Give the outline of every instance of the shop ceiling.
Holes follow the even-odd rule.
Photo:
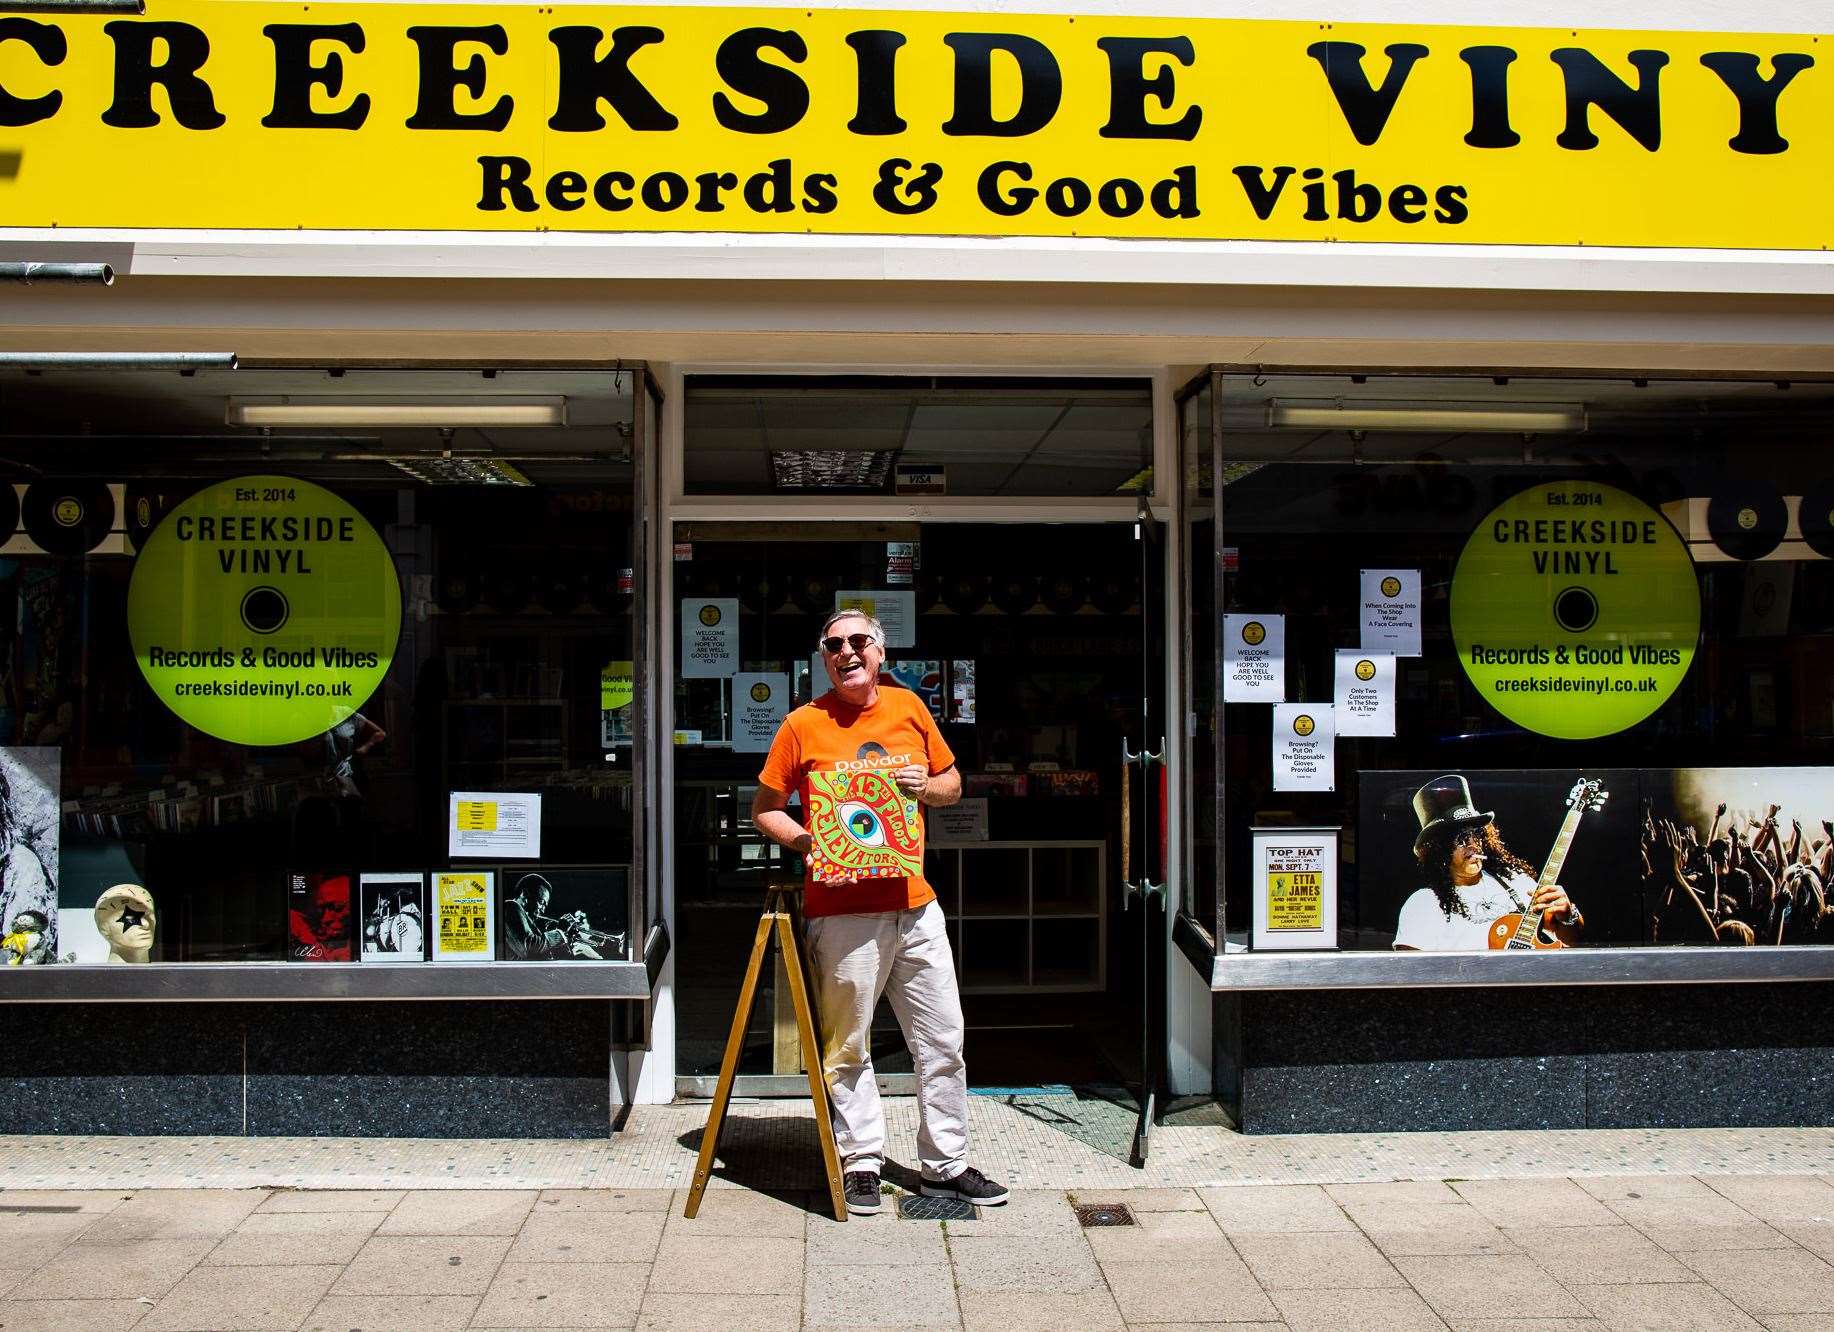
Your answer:
[[[632,374],[607,370],[242,369],[194,372],[94,370],[0,370],[0,459],[33,474],[99,477],[152,464],[179,475],[189,464],[211,471],[230,464],[267,467],[325,478],[400,477],[400,462],[451,457],[503,461],[533,482],[606,481],[608,468],[629,464],[632,435]],[[556,424],[490,426],[380,425],[402,406],[538,404],[550,405]],[[248,404],[302,404],[333,409],[328,421],[284,428],[234,423]]]

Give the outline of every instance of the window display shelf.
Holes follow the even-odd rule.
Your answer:
[[[1258,991],[1328,989],[1660,984],[1834,980],[1834,948],[1805,945],[1777,947],[1687,947],[1678,945],[1655,948],[1582,948],[1504,953],[1226,953],[1215,958],[1210,987],[1217,991]]]
[[[0,976],[0,999],[23,1002],[373,1000],[558,999],[641,1000],[650,996],[649,970],[644,962],[580,962],[560,963],[420,963],[392,964],[206,963],[17,967]]]

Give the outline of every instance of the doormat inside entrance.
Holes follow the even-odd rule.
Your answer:
[[[1118,1160],[1130,1161],[1139,1112],[1137,1102],[1128,1090],[1117,1085],[1101,1084],[1086,1086],[1004,1090],[994,1097],[1026,1116]]]

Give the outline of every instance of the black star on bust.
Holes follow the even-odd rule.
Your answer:
[[[145,920],[145,915],[132,906],[128,906],[123,909],[117,923],[124,931],[129,930],[142,926]]]

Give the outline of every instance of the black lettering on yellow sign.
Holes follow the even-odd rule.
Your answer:
[[[362,126],[370,108],[368,89],[355,89],[340,109],[311,110],[313,88],[335,96],[345,87],[344,55],[403,38],[413,44],[418,93],[408,129],[502,131],[520,111],[512,96],[488,97],[494,62],[512,51],[504,25],[414,25],[379,35],[350,23],[264,25],[273,46],[269,126],[345,130]],[[1392,42],[1380,61],[1355,41],[1319,41],[1306,47],[1343,121],[1359,145],[1375,146],[1420,66],[1454,60],[1466,66],[1469,114],[1464,144],[1506,150],[1523,141],[1512,124],[1509,73],[1519,54],[1511,47],[1473,44],[1453,51],[1420,42]],[[1056,121],[1066,94],[1061,62],[1051,46],[1035,37],[996,30],[945,33],[954,71],[944,135],[1015,139],[1039,133]],[[561,23],[544,34],[558,57],[551,105],[541,109],[552,129],[589,133],[605,126],[601,102],[634,132],[663,132],[678,126],[639,66],[643,51],[670,41],[669,29],[648,24],[602,28]],[[205,74],[211,37],[196,24],[167,20],[122,20],[105,25],[113,46],[114,101],[101,117],[110,126],[148,128],[163,124],[152,91],[162,90],[172,121],[189,130],[209,130],[226,124]],[[1093,40],[1106,57],[1108,118],[1098,131],[1103,138],[1191,141],[1204,121],[1204,107],[1178,72],[1200,66],[1203,54],[1191,37],[1108,35]],[[721,126],[745,134],[779,134],[801,123],[812,105],[809,81],[796,69],[811,58],[807,38],[791,24],[781,28],[746,27],[727,34],[716,46],[706,90]],[[1610,62],[1582,46],[1551,51],[1563,90],[1564,121],[1553,142],[1578,153],[1598,148],[1593,111],[1650,153],[1662,147],[1662,73],[1670,53],[1643,47]],[[1815,60],[1805,52],[1727,51],[1704,53],[1698,60],[1732,96],[1737,128],[1725,142],[1735,154],[1766,155],[1788,151],[1779,110],[1785,91]],[[882,28],[846,33],[859,83],[846,131],[860,135],[899,134],[897,60],[904,36]],[[0,41],[21,41],[46,69],[64,64],[68,46],[61,25],[9,16],[0,20]],[[34,124],[66,109],[58,89],[29,98],[0,89],[0,125]],[[1270,207],[1290,174],[1321,169],[1240,167],[1259,178],[1250,190]],[[1397,217],[1425,208],[1424,186],[1398,186],[1386,194],[1385,207]],[[1339,172],[1340,217],[1364,209],[1360,187]],[[1017,104],[1006,81],[995,82],[997,61],[1018,70]],[[1448,185],[1431,195],[1443,211],[1457,199]]]

